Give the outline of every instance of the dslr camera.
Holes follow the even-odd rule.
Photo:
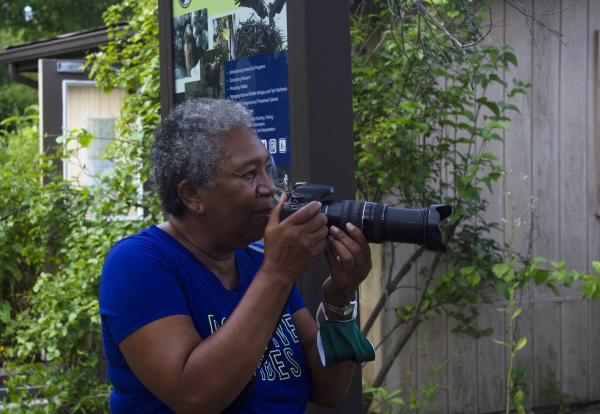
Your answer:
[[[313,201],[318,201],[322,203],[321,211],[328,219],[328,227],[333,225],[345,231],[347,223],[351,223],[362,230],[368,242],[375,243],[381,243],[387,241],[423,245],[430,251],[446,253],[446,249],[438,224],[452,213],[452,207],[448,205],[432,205],[427,209],[411,209],[390,207],[386,204],[351,200],[324,200],[324,198],[334,192],[334,187],[308,183],[297,183],[291,191],[286,192],[288,199],[284,204],[280,216],[282,221],[304,206]]]

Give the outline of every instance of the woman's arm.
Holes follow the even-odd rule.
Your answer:
[[[328,242],[331,248],[324,251],[330,267],[331,275],[323,284],[323,296],[327,302],[336,306],[343,306],[353,299],[359,284],[366,278],[372,267],[370,248],[361,230],[350,224],[347,228],[349,235],[334,227],[331,228],[331,235]],[[324,367],[321,361],[316,341],[318,329],[317,323],[308,310],[305,308],[293,313],[293,319],[311,375],[313,386],[309,398],[314,404],[330,407],[335,407],[341,403],[347,393],[351,383],[356,364],[350,361]],[[351,315],[341,316],[326,310],[327,316],[330,320],[350,319]],[[320,323],[324,318],[320,315]]]
[[[316,340],[318,328],[314,318],[305,307],[292,315],[294,323],[311,377],[313,384],[309,398],[312,403],[322,406],[334,408],[338,406],[343,400],[347,394],[352,380],[356,364],[353,362],[349,361],[324,367],[320,358]]]
[[[293,284],[291,279],[272,276],[259,272],[241,302],[223,325],[209,337],[202,339],[193,325],[192,319],[186,315],[173,315],[156,320],[138,329],[124,339],[119,346],[130,367],[138,379],[158,398],[178,413],[219,413],[240,393],[249,381],[258,364]]]

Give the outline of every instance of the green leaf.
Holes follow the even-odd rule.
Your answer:
[[[523,394],[522,390],[518,390],[513,397],[516,404],[520,404],[523,400]]]
[[[490,327],[482,331],[482,335],[486,337],[490,336],[494,333],[494,329]]]
[[[487,125],[490,130],[495,129],[501,129],[505,131],[508,131],[509,129],[507,124],[503,122],[491,122]]]
[[[480,282],[481,278],[479,272],[475,271],[467,276],[467,280],[468,282],[471,286],[475,286]]]
[[[82,130],[77,132],[76,138],[80,145],[84,148],[88,147],[94,139],[95,135],[90,133],[86,130],[84,129],[80,129]]]
[[[481,158],[493,160],[499,160],[499,157],[493,154],[489,153],[482,153],[481,156]]]
[[[493,338],[492,339],[493,341],[498,344],[504,346],[508,346],[508,344],[504,342],[497,340]]]
[[[499,282],[501,283],[496,284],[496,290],[503,298],[508,300],[510,295],[508,290],[508,286],[507,283],[503,282]]]
[[[504,263],[499,263],[495,265],[494,265],[492,270],[495,275],[499,278],[502,278],[506,273],[509,269],[508,265]]]
[[[518,342],[515,348],[515,351],[517,351],[521,349],[525,346],[527,342],[527,338],[526,337],[522,337]]]
[[[551,283],[547,283],[548,288],[553,292],[555,296],[559,296],[560,295],[558,290],[555,285]]]
[[[580,292],[583,298],[586,299],[592,298],[598,287],[595,283],[587,283],[585,282],[580,285]]]
[[[489,101],[488,101],[486,97],[475,100],[479,103],[489,108],[494,114],[494,115],[498,116],[500,115],[500,111],[499,106],[495,102]]]
[[[538,285],[544,282],[548,279],[549,273],[547,270],[541,269],[537,269],[537,270],[534,274],[534,280],[536,284],[537,285]]]
[[[512,320],[516,318],[521,314],[522,310],[522,308],[518,308],[511,317],[511,321]]]
[[[476,329],[470,326],[468,328],[467,326],[465,333],[470,337],[477,339],[481,336],[480,332]]]
[[[507,104],[506,102],[502,101],[498,102],[499,106],[506,110],[512,110],[517,112],[520,113],[518,107],[512,104]]]
[[[515,55],[513,53],[509,52],[505,52],[503,55],[503,59],[511,63],[516,67],[517,65],[517,59]]]
[[[7,300],[3,300],[1,303],[0,310],[0,321],[7,323],[11,320],[11,311],[10,304]]]

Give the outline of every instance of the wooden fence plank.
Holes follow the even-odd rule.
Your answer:
[[[506,382],[506,354],[507,348],[494,342],[492,338],[502,341],[507,342],[507,337],[505,334],[505,313],[497,310],[498,306],[485,306],[480,309],[481,316],[478,319],[478,325],[479,329],[486,329],[491,326],[494,330],[494,334],[490,337],[482,337],[477,341],[478,371],[478,384],[479,412],[484,413],[500,411],[504,406],[504,393]]]
[[[552,405],[556,405],[558,401],[543,392],[548,389],[551,383],[560,390],[561,374],[561,339],[560,330],[561,326],[560,321],[560,303],[535,303],[533,307],[533,321],[534,327],[533,344],[535,357],[534,362],[534,406],[539,407]]]
[[[417,333],[418,338],[416,359],[417,363],[417,385],[419,389],[419,398],[427,403],[424,410],[419,411],[424,414],[429,413],[438,413],[440,409],[447,410],[447,395],[446,388],[448,379],[447,374],[447,361],[448,357],[447,336],[447,319],[445,314],[437,314],[432,312],[429,317],[428,321],[420,326]],[[433,399],[428,398],[433,389]]]
[[[533,171],[532,176],[533,194],[541,199],[541,203],[537,220],[540,230],[540,236],[534,246],[534,255],[558,261],[560,250],[559,217],[560,202],[558,190],[559,176],[559,61],[561,46],[560,39],[545,29],[534,24],[533,29],[536,46],[533,47],[532,87],[529,92],[532,97],[532,108],[531,112],[532,120],[533,142],[532,165]],[[549,13],[560,9],[562,3],[557,0],[534,0],[534,13]],[[546,15],[543,22],[551,28],[560,28],[560,14]],[[548,289],[536,289],[535,296],[544,297],[553,295]]]
[[[580,401],[587,400],[588,396],[588,329],[588,303],[583,301],[562,302],[561,352],[562,378],[562,391]]]
[[[589,7],[588,24],[590,25],[588,33],[588,83],[591,87],[588,96],[588,136],[587,140],[588,166],[587,180],[588,186],[587,196],[588,204],[587,226],[588,230],[588,271],[594,273],[591,262],[595,260],[600,262],[600,214],[600,199],[600,17],[600,1],[589,1]]]
[[[503,185],[503,177],[497,183],[492,182],[492,191],[482,184],[483,189],[481,197],[489,202],[487,209],[482,215],[485,220],[489,223],[497,223],[501,229],[490,228],[490,236],[498,242],[500,246],[504,246],[504,234],[502,220],[505,216],[504,205],[502,201],[504,192]],[[503,166],[505,162],[505,146],[503,141],[493,140],[485,144],[484,151],[495,155],[500,159],[494,162]],[[492,31],[486,40],[489,45],[498,46],[505,43],[505,29],[504,25],[497,25]],[[503,85],[493,82],[485,92],[485,96],[490,100],[495,101],[505,100]],[[499,2],[492,5],[492,16],[493,21],[505,21],[505,6],[504,2]],[[489,116],[494,114],[487,108],[482,107],[479,123],[483,122],[483,116]],[[481,97],[484,92],[478,87],[476,91],[477,97]],[[505,140],[504,131],[500,130],[494,130],[503,138]],[[506,74],[502,71],[497,75],[504,79]],[[489,169],[486,169],[483,174],[489,173]],[[477,151],[481,152],[483,148],[479,147]]]
[[[588,344],[589,348],[589,399],[592,401],[600,401],[600,329],[598,329],[600,322],[600,302],[596,301],[589,303],[590,309],[590,315],[588,323],[589,340]]]
[[[588,168],[587,177],[588,189],[587,193],[588,205],[587,223],[588,233],[587,245],[588,249],[588,257],[587,264],[588,272],[594,274],[595,272],[591,265],[591,261],[600,261],[600,216],[596,215],[600,212],[600,17],[600,1],[588,1],[588,85],[593,86],[589,89],[588,98],[588,139],[587,156]],[[594,401],[600,401],[600,302],[590,302],[589,309],[588,331],[589,335],[588,349],[589,365],[588,386],[589,400]]]
[[[397,389],[408,390],[416,384],[416,362],[414,356],[415,352],[414,334],[397,358],[394,365],[387,374],[385,384],[390,389]],[[386,311],[384,317],[384,335],[392,330],[397,319],[396,309],[409,303],[415,303],[416,299],[416,292],[415,288],[417,278],[415,266],[411,270],[404,278],[395,292],[391,294],[388,302],[386,306]],[[394,263],[388,263],[392,268],[391,278],[393,279],[397,272],[416,250],[415,245],[403,244],[396,247],[394,257]],[[382,349],[384,353],[382,359],[384,363],[388,356],[390,351],[400,338],[405,334],[407,325],[395,331],[389,338]],[[384,290],[390,277],[390,273],[383,275],[383,288]]]
[[[506,217],[510,208],[514,209],[514,214],[520,219],[518,223],[524,222],[524,224],[513,224],[515,250],[526,256],[528,250],[527,231],[528,227],[531,223],[531,211],[528,207],[532,193],[531,183],[532,179],[532,118],[532,94],[528,90],[526,94],[518,94],[511,98],[507,98],[508,103],[516,105],[520,109],[520,114],[510,110],[506,113],[511,119],[509,126],[510,130],[505,133],[505,166],[510,172],[506,178],[506,191],[510,193],[507,202],[512,203],[504,208]],[[520,13],[514,7],[506,7],[505,43],[513,45],[518,56],[518,67],[505,74],[505,80],[509,85],[513,85],[513,80],[518,79],[530,84],[532,78],[533,40],[531,34]],[[525,9],[532,9],[532,0],[522,2]]]
[[[588,186],[583,178],[587,172],[587,95],[588,89],[586,72],[587,68],[587,20],[587,0],[575,4],[569,9],[561,12],[561,31],[569,45],[561,49],[560,84],[560,213],[561,260],[566,261],[571,268],[579,269],[587,266],[587,249],[581,247],[587,242],[587,203],[583,202]]]
[[[456,413],[460,412],[471,413],[475,413],[480,412],[478,406],[478,391],[477,374],[478,370],[477,347],[477,341],[462,334],[458,335],[450,332],[457,324],[454,319],[448,319],[448,346],[450,358],[448,366],[448,382],[450,389],[448,399],[448,413]]]
[[[367,320],[372,313],[374,308],[382,294],[382,288],[383,256],[381,244],[370,244],[372,261],[372,268],[369,274],[359,287],[359,319],[362,330]],[[367,386],[370,386],[381,368],[382,352],[376,352],[376,359],[366,364],[362,368],[362,376],[365,381]],[[376,320],[366,337],[376,346],[382,341],[382,319],[382,312]]]
[[[517,297],[519,305],[522,309],[520,316],[514,319],[513,324],[515,333],[514,337],[516,342],[523,337],[527,337],[527,343],[524,348],[518,351],[513,362],[513,368],[514,372],[521,367],[525,367],[528,363],[530,368],[524,371],[524,375],[522,385],[518,388],[523,389],[525,396],[525,400],[532,408],[534,403],[533,368],[534,357],[533,348],[533,305],[531,301],[532,291],[523,291],[521,297]]]

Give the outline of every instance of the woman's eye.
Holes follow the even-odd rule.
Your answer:
[[[252,177],[257,175],[257,173],[255,169],[254,169],[250,171],[249,171],[243,175],[247,176]]]

